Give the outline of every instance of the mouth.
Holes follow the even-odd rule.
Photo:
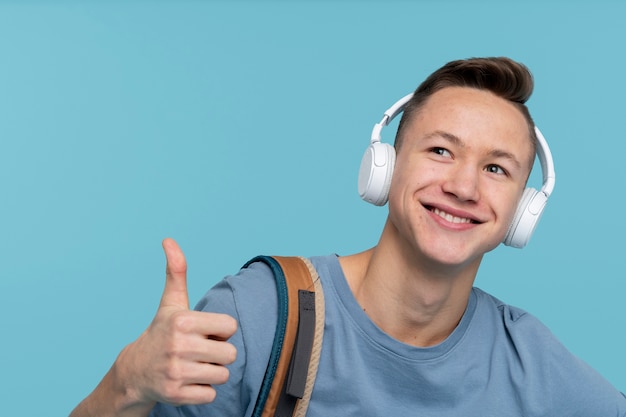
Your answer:
[[[472,218],[464,217],[460,217],[449,213],[445,211],[435,207],[430,206],[426,206],[427,209],[436,215],[440,217],[448,222],[456,224],[479,224],[482,223]]]

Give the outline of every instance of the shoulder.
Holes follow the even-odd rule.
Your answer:
[[[521,360],[535,363],[543,361],[549,363],[555,359],[570,360],[574,358],[565,348],[548,327],[535,316],[523,309],[507,304],[499,299],[477,288],[473,288],[477,299],[477,310],[478,321],[477,325],[491,328],[495,334],[503,339],[498,341],[501,345],[510,347]],[[568,352],[566,356],[561,356],[564,352]]]
[[[491,325],[499,326],[507,332],[511,337],[520,338],[520,342],[532,336],[557,340],[552,333],[538,318],[521,308],[507,304],[496,297],[478,288],[474,288],[472,292],[476,295],[478,313],[481,320],[489,320]]]
[[[227,314],[233,317],[238,321],[239,329],[244,342],[262,341],[267,339],[271,341],[271,336],[274,332],[277,318],[277,295],[274,275],[271,269],[262,262],[255,262],[240,269],[236,274],[227,276],[220,281],[203,296],[195,307],[195,310]],[[257,336],[270,334],[270,338],[260,337]]]
[[[538,408],[540,403],[545,402],[546,395],[550,398],[555,410],[559,410],[566,415],[601,415],[615,415],[614,410],[621,410],[619,415],[626,412],[626,399],[602,376],[586,363],[567,349],[558,339],[550,329],[535,316],[520,308],[508,305],[492,295],[475,288],[478,303],[477,312],[481,326],[489,326],[494,335],[493,355],[498,356],[500,362],[506,364],[506,371],[510,379],[519,386],[526,396],[525,402],[529,408],[536,402]],[[487,333],[486,329],[480,329],[483,335]]]
[[[259,261],[254,261],[239,270],[236,274],[225,277],[204,295],[196,305],[195,310],[228,314],[235,318],[239,323],[239,327],[244,341],[252,344],[263,343],[263,350],[268,349],[272,346],[266,346],[272,339],[266,335],[273,335],[275,330],[278,317],[278,299],[276,281],[273,271],[266,263]],[[324,280],[328,274],[327,270],[336,268],[336,255],[309,258]]]

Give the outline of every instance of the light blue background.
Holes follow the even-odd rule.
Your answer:
[[[535,74],[536,90],[528,106],[552,147],[557,169],[557,187],[531,244],[524,251],[502,247],[486,258],[476,284],[512,304],[523,307],[541,318],[573,352],[585,359],[622,391],[626,391],[624,280],[623,203],[626,145],[624,130],[626,7],[623,2],[520,1],[382,1],[261,2],[141,1],[121,2],[0,2],[0,296],[0,398],[3,416],[64,416],[93,389],[123,347],[144,331],[156,309],[163,286],[164,258],[159,244],[164,237],[176,237],[188,256],[190,297],[193,305],[208,287],[256,254],[348,254],[374,245],[387,212],[359,201],[355,176],[372,127],[388,106],[415,87],[428,74],[449,60],[473,56],[506,55],[526,63]],[[391,142],[394,129],[386,129],[383,137]]]

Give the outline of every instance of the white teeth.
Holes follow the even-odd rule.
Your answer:
[[[467,218],[456,217],[437,208],[434,208],[432,211],[436,214],[444,219],[449,222],[454,223],[471,223],[471,220]]]

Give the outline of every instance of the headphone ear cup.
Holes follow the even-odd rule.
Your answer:
[[[362,199],[377,206],[382,206],[387,202],[389,190],[395,164],[396,155],[395,148],[387,143],[373,142],[366,150],[361,162],[358,181],[358,192]]]
[[[505,245],[517,248],[523,248],[529,241],[539,221],[547,202],[548,197],[543,192],[539,192],[533,188],[526,188],[519,203],[512,222],[503,241]]]

